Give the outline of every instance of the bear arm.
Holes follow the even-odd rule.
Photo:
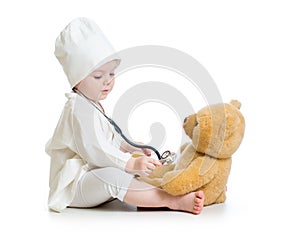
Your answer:
[[[168,165],[164,165],[157,167],[150,173],[148,177],[151,178],[162,178],[165,174],[166,173],[174,169],[175,165],[176,164],[170,164]]]
[[[191,143],[189,142],[187,142],[183,144],[180,148],[180,153],[182,153],[185,148]]]
[[[199,168],[199,175],[202,176],[203,176],[208,173],[208,172],[212,174],[216,174],[217,173],[217,169],[216,162],[217,164],[217,159],[207,156],[204,156],[202,160],[202,163],[200,167]]]
[[[162,178],[165,174],[166,173],[174,169],[175,164],[171,164],[169,165],[165,165],[158,167],[157,167],[147,176],[137,177],[138,180],[148,183],[157,187],[159,187],[161,186]]]

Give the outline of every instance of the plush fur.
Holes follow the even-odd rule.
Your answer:
[[[184,120],[183,127],[186,134],[190,137],[191,141],[181,146],[179,158],[176,162],[170,165],[158,167],[147,177],[140,177],[139,179],[158,187],[173,195],[181,195],[198,190],[203,190],[205,195],[205,200],[204,205],[208,205],[225,202],[226,198],[226,187],[231,168],[232,156],[241,144],[244,135],[245,127],[245,121],[243,116],[239,110],[241,106],[240,102],[236,100],[232,100],[230,104],[222,103],[211,105],[205,107],[196,113],[189,116]]]

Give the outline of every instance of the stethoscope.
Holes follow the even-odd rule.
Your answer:
[[[86,96],[78,89],[75,86],[72,90],[76,93],[80,95],[82,97],[89,103],[97,109],[108,121],[114,128],[117,133],[129,144],[137,148],[143,148],[152,150],[157,156],[159,160],[163,165],[167,165],[172,163],[174,162],[176,157],[176,153],[172,152],[168,150],[162,153],[162,155],[161,156],[157,149],[151,146],[147,145],[145,145],[137,144],[129,140],[123,133],[119,126],[109,117],[90,99]]]

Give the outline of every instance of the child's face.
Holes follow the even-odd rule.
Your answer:
[[[106,63],[94,71],[79,83],[76,87],[82,92],[89,98],[95,101],[97,101],[105,99],[110,92],[112,91],[114,84],[115,80],[114,73],[115,70],[118,65],[118,61],[111,61]]]

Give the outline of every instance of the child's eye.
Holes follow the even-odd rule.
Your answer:
[[[110,73],[110,76],[114,76],[116,74],[114,73]]]
[[[99,79],[103,77],[101,75],[99,76],[94,76],[95,79]]]

